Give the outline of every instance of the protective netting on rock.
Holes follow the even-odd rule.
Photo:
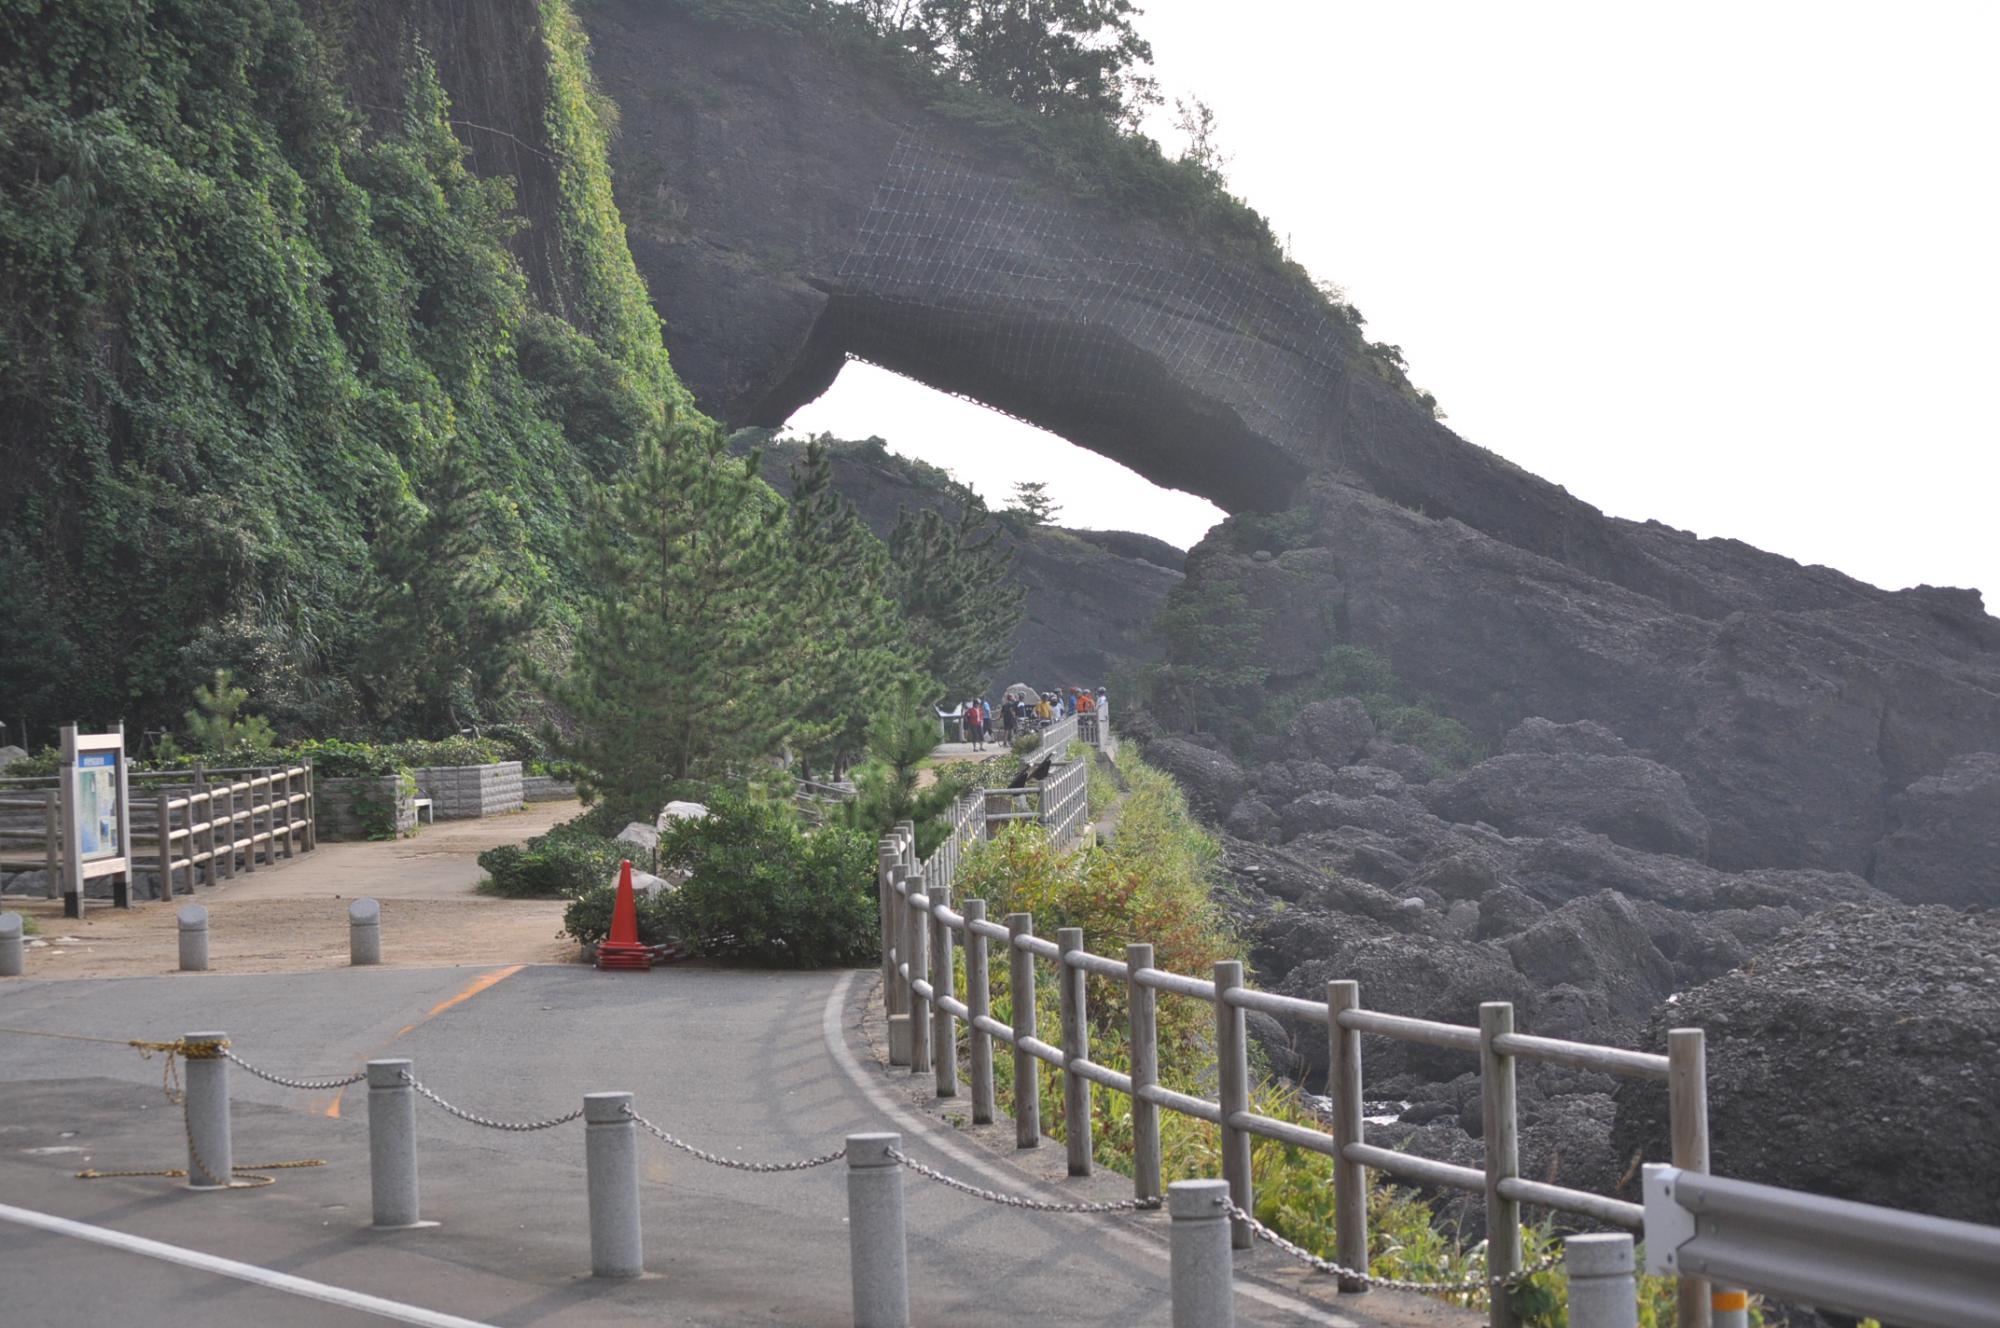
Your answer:
[[[1081,408],[1112,411],[1135,400],[1154,401],[1172,385],[1196,382],[1234,409],[1245,427],[1277,443],[1318,444],[1336,429],[1355,329],[1307,286],[1165,237],[1133,241],[1129,221],[1082,229],[1074,206],[1045,203],[1043,187],[1026,178],[1011,177],[906,132],[898,141],[836,278],[854,333],[852,354],[935,384],[971,361],[999,379],[1034,384],[1041,395],[1060,394]],[[1007,403],[968,393],[1000,410]]]

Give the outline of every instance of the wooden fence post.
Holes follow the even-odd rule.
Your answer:
[[[1523,1260],[1519,1203],[1501,1194],[1501,1181],[1519,1177],[1515,1059],[1494,1049],[1494,1038],[1514,1032],[1512,1002],[1485,1002],[1480,1007],[1480,1075],[1485,1161],[1485,1210],[1488,1277],[1505,1278],[1520,1270]],[[1489,1328],[1515,1328],[1517,1321],[1508,1292],[1502,1287],[1494,1287],[1490,1299]]]
[[[1158,1072],[1156,991],[1138,982],[1139,971],[1153,967],[1154,951],[1150,943],[1131,943],[1126,946],[1128,1013],[1131,1059],[1133,1137],[1134,1143],[1134,1197],[1142,1201],[1160,1199],[1162,1162],[1158,1106],[1144,1097],[1144,1090],[1157,1084]]]
[[[1335,1162],[1336,1232],[1336,1262],[1360,1272],[1368,1271],[1367,1167],[1347,1159],[1344,1151],[1350,1144],[1365,1144],[1363,1114],[1364,1099],[1360,1034],[1339,1024],[1340,1012],[1359,1007],[1358,982],[1334,979],[1327,984],[1329,1059],[1329,1091],[1332,1098],[1336,1146],[1340,1153]],[[1342,1278],[1339,1283],[1341,1292],[1356,1293],[1369,1289],[1360,1278]]]
[[[1032,913],[1016,913],[1007,915],[1005,922],[1010,934],[1009,956],[1011,1023],[1015,1041],[1012,1051],[1014,1078],[1014,1112],[1018,1149],[1034,1148],[1040,1145],[1038,1059],[1021,1047],[1023,1037],[1038,1037],[1033,955],[1018,943],[1021,938],[1033,938],[1034,932]]]

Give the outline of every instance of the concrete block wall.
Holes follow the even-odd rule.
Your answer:
[[[362,819],[356,805],[365,802],[394,804],[393,830],[399,836],[414,832],[417,823],[414,798],[398,775],[372,777],[315,778],[315,830],[320,839],[365,839],[373,832],[373,827]]]
[[[575,785],[547,775],[524,775],[522,779],[522,801],[529,803],[570,799],[578,796]]]
[[[434,818],[439,819],[469,819],[521,810],[524,804],[522,764],[516,761],[491,764],[455,767],[425,767],[411,770],[422,796],[432,799]]]

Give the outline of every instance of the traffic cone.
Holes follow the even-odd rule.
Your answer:
[[[630,860],[624,860],[622,864],[609,937],[598,945],[595,964],[599,969],[632,969],[647,971],[652,967],[652,952],[639,941],[635,896]]]

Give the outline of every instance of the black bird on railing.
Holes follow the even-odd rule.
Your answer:
[[[1053,755],[1045,757],[1030,770],[1024,773],[1024,782],[1038,782],[1046,778],[1051,768],[1053,760]]]

